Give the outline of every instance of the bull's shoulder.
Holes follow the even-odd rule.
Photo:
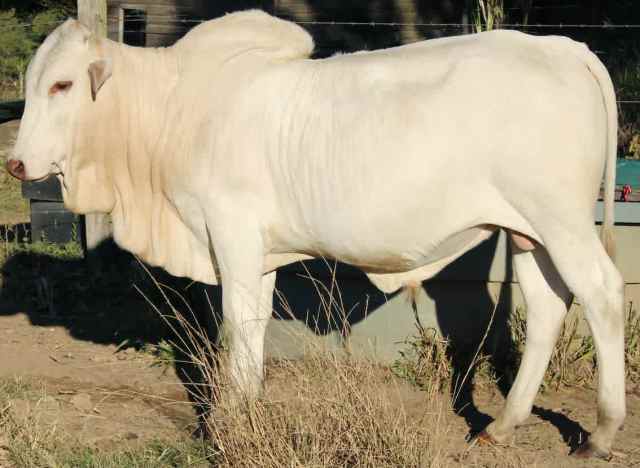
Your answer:
[[[174,46],[183,54],[217,50],[232,55],[241,51],[259,51],[263,54],[267,54],[278,60],[283,60],[309,57],[313,51],[314,43],[309,33],[295,23],[283,20],[259,10],[248,10],[225,15],[220,18],[204,22],[193,29]]]

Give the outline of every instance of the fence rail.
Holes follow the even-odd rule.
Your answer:
[[[472,29],[476,26],[472,23],[438,22],[390,22],[368,21],[294,21],[298,24],[309,27],[317,26],[334,27],[341,26],[345,27],[394,28],[412,27],[442,29]],[[622,31],[636,33],[640,28],[640,24],[571,24],[557,23],[553,24],[529,23],[503,23],[500,27],[506,29],[541,30],[584,29],[606,31]],[[157,26],[184,26],[189,28],[208,20],[195,18],[183,13],[177,13],[173,15],[162,15],[158,14],[142,15],[133,14],[125,16],[127,23],[146,23],[153,22]],[[155,36],[177,37],[184,31],[161,31],[145,30],[144,35]],[[616,101],[620,105],[640,105],[640,96],[622,96]],[[32,27],[32,23],[21,23],[0,29],[0,35],[4,31],[19,28],[27,28]],[[130,29],[115,29],[111,27],[108,33],[140,33],[140,30]],[[107,16],[107,22],[112,24],[122,19],[122,16]],[[56,26],[62,24],[65,20],[43,23],[38,26]],[[0,118],[10,112],[6,109],[0,109]]]

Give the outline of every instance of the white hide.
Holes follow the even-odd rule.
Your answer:
[[[613,86],[601,62],[583,45],[561,37],[535,37],[509,30],[431,40],[402,47],[309,60],[314,44],[304,29],[255,10],[229,15],[196,27],[171,48],[145,50],[93,39],[75,22],[64,23],[42,44],[27,74],[27,105],[14,156],[23,161],[29,178],[60,172],[66,204],[76,212],[110,212],[116,243],[173,274],[212,284],[222,281],[225,313],[233,329],[232,372],[241,388],[251,395],[258,391],[262,374],[262,348],[274,275],[262,276],[289,262],[322,255],[360,267],[386,292],[428,278],[497,229],[508,228],[538,250],[520,253],[516,265],[532,317],[527,334],[534,337],[503,415],[488,430],[497,440],[505,437],[529,412],[559,326],[558,318],[544,319],[547,307],[563,312],[567,286],[586,306],[601,360],[599,403],[602,417],[592,439],[593,446],[606,453],[624,416],[624,371],[621,350],[621,279],[596,236],[593,209],[606,165],[604,238],[610,251],[617,119]],[[88,72],[92,63],[106,60],[112,73],[92,101]],[[53,97],[46,94],[56,80],[74,80],[73,89]]]

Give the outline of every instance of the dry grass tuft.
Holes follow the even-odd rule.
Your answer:
[[[637,385],[640,384],[640,314],[633,308],[633,304],[630,304],[625,323],[625,355],[627,375],[629,381]]]
[[[443,448],[439,440],[447,436],[447,425],[441,420],[449,407],[448,398],[435,393],[430,404],[426,404],[427,394],[413,390],[404,380],[397,378],[390,369],[366,360],[335,355],[322,350],[310,349],[305,358],[300,360],[273,360],[268,364],[267,393],[258,401],[247,401],[233,391],[225,372],[223,347],[206,339],[206,333],[188,315],[192,313],[185,300],[181,306],[186,306],[186,317],[172,304],[162,285],[157,285],[172,310],[172,316],[163,316],[179,338],[173,345],[198,366],[203,378],[201,383],[194,382],[191,388],[192,397],[204,411],[203,424],[213,446],[212,464],[223,467],[342,466],[369,466],[373,467],[396,466],[439,466]],[[402,405],[407,393],[415,395],[420,405],[409,410]]]
[[[436,329],[417,326],[418,332],[416,336],[405,340],[405,350],[400,351],[400,357],[392,364],[392,370],[397,376],[430,393],[436,392],[440,393],[444,392],[450,393],[453,374],[449,341],[445,338],[441,337]]]
[[[209,428],[216,451],[214,458],[220,466],[253,466],[270,467],[295,466],[437,466],[442,457],[438,442],[446,433],[446,424],[440,424],[444,399],[431,415],[423,409],[433,405],[424,405],[421,411],[411,411],[411,417],[402,403],[402,394],[408,388],[387,370],[367,361],[344,359],[329,355],[324,357],[314,356],[298,362],[278,361],[271,366],[270,388],[287,389],[283,394],[267,393],[263,400],[236,405],[227,398],[222,399],[210,420]]]

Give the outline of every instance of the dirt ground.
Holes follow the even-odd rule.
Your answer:
[[[23,313],[0,316],[0,379],[22,378],[41,389],[38,398],[17,398],[11,401],[11,410],[18,419],[28,412],[38,415],[44,422],[73,435],[84,444],[101,447],[181,436],[193,429],[196,419],[183,387],[172,368],[151,367],[153,362],[149,355],[132,349],[118,352],[114,344],[99,344],[73,337],[66,326],[35,326]],[[500,466],[495,457],[507,456],[521,460],[523,466],[553,467],[566,466],[640,466],[640,397],[631,391],[628,398],[629,411],[625,428],[618,436],[615,448],[616,455],[610,463],[598,461],[583,462],[567,456],[571,446],[586,428],[593,428],[595,421],[595,391],[579,388],[541,395],[536,402],[535,414],[518,430],[513,446],[483,448],[473,447],[465,442],[469,427],[465,418],[446,410],[445,423],[449,428],[448,439],[451,466]],[[496,414],[503,400],[499,393],[490,389],[482,389],[475,393],[477,410],[467,411],[466,417],[473,424]],[[401,397],[397,403],[409,413],[423,414],[429,406],[424,393],[407,385],[402,385]],[[282,395],[288,393],[287,382],[270,372],[268,395]]]
[[[73,338],[64,326],[33,326],[24,314],[0,316],[0,379],[22,378],[38,393],[34,408],[27,408],[33,401],[13,400],[13,409],[19,413],[30,409],[43,413],[47,421],[54,422],[86,444],[110,443],[121,439],[136,440],[162,437],[188,430],[195,421],[185,390],[172,368],[154,366],[151,355],[130,349],[117,352],[116,345],[97,344]]]

